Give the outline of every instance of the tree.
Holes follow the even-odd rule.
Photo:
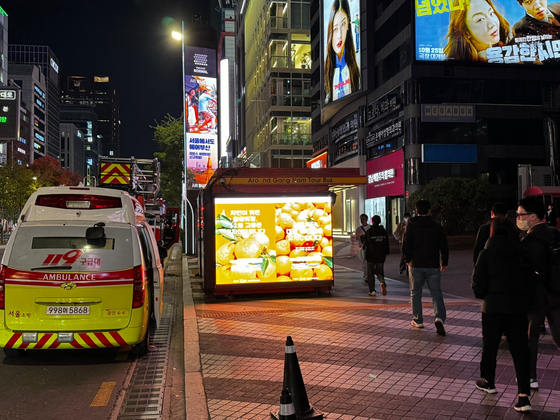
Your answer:
[[[168,114],[162,122],[153,127],[155,131],[154,135],[154,139],[158,144],[162,152],[157,152],[153,154],[161,161],[161,187],[163,196],[167,201],[170,207],[180,207],[182,199],[182,189],[183,163],[184,151],[183,147],[184,135],[184,125],[182,117],[178,119]],[[189,170],[187,174],[187,179],[194,180],[194,174]]]
[[[12,222],[16,221],[22,209],[30,195],[36,190],[37,184],[33,172],[26,168],[12,162],[5,166],[0,168],[0,217]]]
[[[37,178],[39,186],[58,186],[63,185],[70,186],[77,185],[81,182],[82,178],[80,174],[73,172],[61,167],[60,162],[54,158],[49,156],[45,156],[35,160],[33,164],[30,165],[30,168]]]
[[[423,188],[411,194],[408,203],[408,207],[410,211],[414,210],[417,201],[423,199],[428,200],[431,205],[431,215],[440,222],[448,234],[460,234],[469,229],[474,229],[481,224],[485,212],[480,210],[486,208],[493,195],[493,187],[489,182],[466,178],[436,178],[430,182]]]

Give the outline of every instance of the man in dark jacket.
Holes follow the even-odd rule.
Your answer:
[[[545,209],[541,198],[533,197],[527,197],[520,200],[517,212],[517,226],[521,231],[528,231],[521,243],[535,275],[530,278],[534,290],[529,309],[529,333],[531,356],[531,388],[538,389],[536,364],[537,360],[540,328],[546,317],[554,340],[560,348],[560,296],[550,293],[543,282],[547,280],[549,275],[549,246],[555,238],[558,233],[556,229],[546,225],[543,221],[545,213]]]
[[[548,0],[516,0],[525,11],[526,15],[513,26],[514,37],[523,37],[529,35],[550,35],[554,39],[560,39],[560,3],[555,3],[548,5]]]
[[[449,253],[445,234],[442,227],[429,216],[430,204],[427,200],[419,200],[416,205],[417,216],[410,219],[405,231],[403,246],[403,253],[409,268],[409,280],[411,292],[411,302],[413,315],[412,326],[416,328],[423,328],[422,297],[422,288],[426,282],[432,297],[435,316],[435,326],[439,335],[445,335],[444,323],[446,319],[446,310],[441,289],[441,272],[447,270]]]
[[[491,219],[486,223],[479,228],[476,238],[473,253],[473,261],[475,265],[479,255],[486,243],[486,242],[490,236],[490,223],[493,218],[498,217],[505,218],[507,214],[507,207],[502,202],[497,202],[492,206],[491,211]]]
[[[372,216],[372,224],[365,234],[364,246],[366,250],[367,270],[367,280],[370,296],[376,296],[375,287],[375,280],[374,275],[376,275],[380,283],[381,290],[384,297],[387,293],[386,288],[386,284],[384,276],[384,263],[390,251],[389,244],[388,235],[384,227],[380,224],[382,219],[377,215]]]
[[[514,408],[518,411],[530,411],[530,352],[527,334],[528,324],[527,312],[529,303],[530,285],[527,280],[531,271],[522,258],[523,253],[515,227],[506,218],[494,218],[491,222],[491,235],[477,260],[472,277],[472,288],[476,297],[482,300],[482,330],[483,344],[480,368],[481,379],[476,382],[476,388],[491,394],[497,393],[495,385],[496,361],[502,334],[506,334],[509,350],[513,359],[518,385],[519,399]]]

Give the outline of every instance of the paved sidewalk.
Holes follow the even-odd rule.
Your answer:
[[[323,293],[319,296],[307,293],[235,297],[232,303],[221,297],[214,303],[205,302],[199,277],[189,275],[196,268],[196,259],[183,257],[184,296],[192,294],[189,312],[194,304],[199,340],[185,340],[185,354],[200,354],[200,365],[203,383],[186,383],[186,396],[205,394],[210,419],[268,419],[270,411],[277,411],[282,387],[285,343],[288,334],[293,338],[310,403],[325,414],[326,419],[360,420],[365,419],[560,419],[560,355],[549,334],[542,336],[538,364],[540,389],[531,396],[532,414],[521,414],[513,410],[517,392],[513,365],[505,341],[500,347],[496,379],[497,394],[491,395],[475,389],[481,350],[480,304],[473,299],[445,294],[448,316],[446,324],[447,336],[441,337],[436,334],[429,292],[424,293],[424,330],[416,330],[410,327],[411,316],[408,285],[404,280],[387,279],[388,296],[370,297],[354,261],[335,258],[335,285],[331,294]],[[187,398],[187,419],[201,420],[200,413],[190,416]]]

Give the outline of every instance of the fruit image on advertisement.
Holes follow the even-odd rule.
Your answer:
[[[223,198],[216,201],[216,284],[266,283],[327,280],[333,280],[331,205],[329,198],[308,198],[261,199],[241,199]]]

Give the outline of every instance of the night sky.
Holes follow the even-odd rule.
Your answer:
[[[168,114],[178,118],[182,112],[182,84],[181,43],[172,39],[170,33],[174,24],[180,29],[181,20],[190,22],[194,13],[201,13],[203,21],[219,28],[220,13],[214,10],[219,3],[214,0],[22,0],[0,0],[0,6],[8,13],[8,43],[14,44],[47,45],[58,58],[61,74],[86,76],[105,75],[110,77],[120,96],[122,157],[152,158],[154,152],[160,150],[153,140],[153,130],[149,127],[160,121]]]

